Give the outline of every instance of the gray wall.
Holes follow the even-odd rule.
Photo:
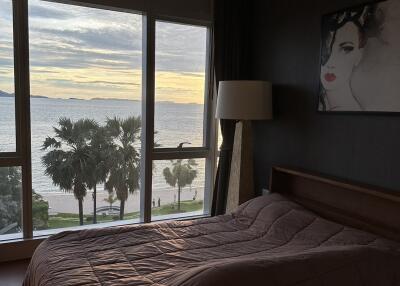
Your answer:
[[[255,123],[255,176],[257,191],[268,185],[270,167],[277,164],[298,167],[356,181],[393,189],[400,190],[400,115],[339,115],[317,114],[316,109],[316,98],[318,90],[319,72],[320,23],[323,14],[364,2],[355,0],[303,0],[299,1],[287,0],[275,0],[261,1],[253,0],[251,79],[270,80],[274,83],[275,121]]]

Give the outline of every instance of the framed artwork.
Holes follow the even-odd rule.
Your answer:
[[[386,0],[361,5],[322,16],[322,37],[321,41],[320,78],[318,102],[318,111],[331,113],[336,112],[400,112],[400,0]]]

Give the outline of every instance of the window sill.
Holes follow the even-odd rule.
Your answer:
[[[0,241],[0,252],[1,254],[0,259],[0,263],[5,262],[20,260],[29,259],[31,258],[35,250],[39,245],[45,238],[35,238],[31,239],[20,239],[8,241]]]
[[[152,222],[158,222],[175,220],[182,221],[197,219],[199,219],[208,217],[210,216],[206,214],[205,215],[203,211],[194,211],[196,212],[192,212],[177,214],[171,214],[167,215],[157,216],[152,217]]]
[[[141,223],[139,219],[131,219],[133,220],[128,220],[111,222],[94,224],[87,225],[74,227],[62,228],[37,231],[33,231],[34,237],[44,237],[46,238],[52,235],[54,235],[64,231],[76,231],[90,229],[96,229],[103,228],[114,227],[140,224]]]
[[[19,233],[7,234],[1,234],[0,237],[0,244],[9,242],[16,241],[23,239],[22,234],[20,231]]]

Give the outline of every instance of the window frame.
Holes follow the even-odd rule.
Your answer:
[[[12,6],[13,32],[13,55],[14,59],[13,63],[14,79],[14,100],[15,122],[15,151],[0,152],[0,166],[6,167],[11,166],[21,166],[22,156],[21,143],[22,130],[21,125],[21,117],[22,111],[20,107],[21,105],[21,93],[19,87],[18,89],[20,80],[18,77],[20,69],[24,68],[19,65],[20,58],[17,57],[16,52],[21,44],[20,39],[17,37],[19,29],[19,25],[15,19],[18,17],[18,13],[20,10],[16,7],[15,0],[10,0]]]
[[[29,119],[30,115],[29,74],[29,56],[27,52],[29,47],[27,23],[28,18],[26,1],[12,0],[13,26],[14,72],[15,113],[15,131],[16,141],[15,152],[6,152],[0,153],[0,167],[20,167],[22,180],[22,201],[21,206],[22,220],[22,239],[30,239],[32,236],[32,205],[32,186],[29,182],[31,179],[30,136],[30,128]]]
[[[145,19],[147,28],[145,32],[149,45],[146,50],[152,56],[147,57],[147,61],[143,58],[145,64],[143,73],[151,77],[151,82],[148,87],[151,91],[146,94],[146,90],[143,89],[143,94],[142,101],[146,108],[144,117],[146,121],[145,125],[151,127],[144,129],[149,133],[142,137],[150,141],[150,145],[142,140],[142,148],[150,148],[144,153],[151,158],[151,162],[156,161],[179,159],[205,159],[205,180],[204,199],[203,216],[209,216],[211,211],[211,203],[215,169],[216,161],[216,142],[215,137],[216,120],[213,111],[214,101],[212,89],[213,84],[213,74],[211,66],[212,58],[211,38],[212,32],[212,24],[210,23],[197,20],[177,19],[176,17],[156,16],[147,14]],[[155,92],[155,54],[156,26],[157,22],[161,22],[202,27],[207,28],[206,49],[206,63],[205,76],[204,99],[203,134],[203,147],[198,147],[168,148],[154,147]],[[144,223],[153,221],[151,212],[152,192],[152,164],[147,164],[147,168],[142,173],[143,177],[142,180],[144,188],[142,197],[141,208],[142,220]],[[149,99],[148,103],[144,102]],[[147,99],[143,98],[147,96]]]
[[[86,6],[110,10],[133,13],[142,15],[142,101],[141,170],[140,181],[141,185],[140,206],[140,223],[148,223],[152,221],[151,207],[152,199],[152,167],[153,161],[177,159],[201,158],[206,160],[204,207],[204,216],[210,216],[212,192],[215,174],[217,153],[216,130],[217,122],[214,115],[215,106],[214,91],[214,75],[212,67],[212,21],[204,20],[170,17],[150,11],[139,11],[132,9],[123,9],[112,6],[85,4],[85,1],[73,2],[66,0],[62,0],[57,2],[73,5]],[[155,78],[155,53],[156,25],[157,21],[188,25],[199,26],[207,28],[206,69],[203,132],[203,147],[165,148],[154,148]],[[33,250],[44,237],[33,236],[32,203],[32,176],[31,153],[30,88],[29,36],[28,13],[28,0],[12,0],[13,10],[14,56],[16,133],[16,152],[6,153],[0,153],[0,167],[21,167],[22,173],[22,239],[0,241],[0,252],[18,244],[24,249],[29,248]],[[22,258],[29,256],[21,251],[10,253],[10,256]],[[129,221],[121,221],[120,225],[133,224]],[[6,256],[0,259],[4,261],[12,258]],[[182,216],[178,219],[188,219]],[[32,243],[33,239],[37,243]]]

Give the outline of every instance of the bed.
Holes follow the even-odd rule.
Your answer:
[[[271,194],[253,199],[240,206],[234,213],[216,217],[187,221],[176,221],[134,226],[66,232],[50,237],[39,246],[33,256],[24,281],[24,286],[101,285],[150,285],[159,286],[266,285],[270,286],[295,285],[306,286],[319,285],[400,285],[400,193],[364,186],[293,169],[274,167],[271,175],[270,188]]]

